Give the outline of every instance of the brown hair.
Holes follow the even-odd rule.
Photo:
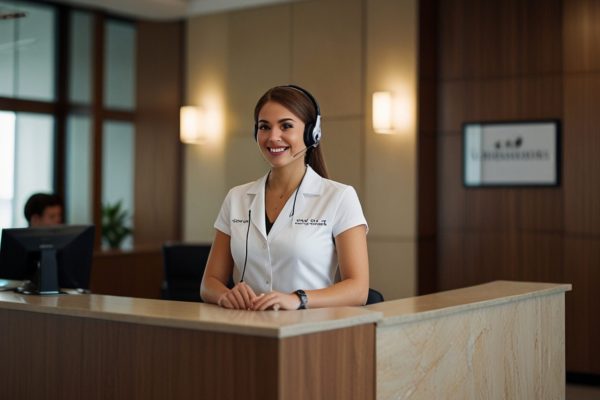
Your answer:
[[[256,125],[259,113],[262,108],[267,102],[271,101],[279,104],[286,108],[301,119],[306,125],[311,124],[315,124],[317,117],[317,110],[311,99],[301,90],[288,86],[277,86],[268,90],[257,102],[254,112],[254,120]],[[309,148],[306,152],[304,160],[305,164],[310,165],[312,169],[325,179],[329,177],[321,146],[318,146]]]

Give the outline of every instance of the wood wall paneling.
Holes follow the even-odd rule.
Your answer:
[[[465,233],[464,240],[464,283],[460,286],[468,286],[484,282],[488,282],[496,280],[516,280],[518,275],[519,267],[519,246],[517,233],[511,232],[488,232],[475,230]]]
[[[437,206],[436,202],[437,196],[437,175],[438,171],[437,160],[437,141],[434,136],[423,133],[419,131],[417,150],[418,167],[417,172],[418,197],[420,200],[417,204],[418,221],[417,232],[419,237],[423,236],[430,237],[434,236],[437,229]]]
[[[432,237],[419,237],[417,244],[417,266],[418,264],[417,275],[418,284],[417,286],[418,294],[421,295],[433,293],[438,291],[438,281],[437,277],[438,273],[438,262],[437,235]]]
[[[440,231],[437,236],[438,240],[438,252],[437,281],[438,290],[449,290],[464,287],[466,282],[465,267],[466,264],[464,247],[465,239],[465,234],[459,230],[450,230],[446,231]]]
[[[466,102],[464,122],[477,121],[492,121],[513,120],[521,118],[519,111],[519,92],[521,80],[514,78],[482,79],[469,80],[466,84]]]
[[[517,14],[507,14],[507,18],[519,18],[519,22],[515,45],[519,48],[521,65],[520,73],[527,76],[535,75],[558,74],[562,73],[562,33],[563,0],[531,0],[527,1],[515,0],[515,7],[519,10]]]
[[[520,79],[518,86],[519,90],[518,95],[518,111],[520,118],[527,119],[560,119],[563,113],[563,78],[561,73],[553,73],[552,74],[537,76],[530,76]]]
[[[600,123],[597,107],[600,101],[600,25],[594,22],[600,18],[600,4],[592,0],[507,1],[448,0],[439,3],[439,72],[437,114],[439,118],[438,140],[439,174],[438,193],[439,269],[438,282],[440,289],[458,287],[493,279],[553,280],[573,283],[573,292],[567,295],[567,371],[600,374],[600,347],[595,340],[600,334],[593,312],[596,308],[594,290],[600,283],[598,268],[600,264],[600,184],[600,136],[596,130]],[[562,159],[561,186],[553,188],[463,189],[461,175],[461,145],[459,137],[464,121],[489,121],[542,119],[556,118],[562,121]]]
[[[436,292],[438,267],[437,235],[438,213],[437,208],[438,164],[436,131],[438,125],[437,100],[437,74],[438,64],[437,43],[438,37],[437,24],[425,24],[419,23],[418,46],[418,73],[417,96],[418,100],[417,115],[417,139],[416,143],[417,159],[417,212],[417,237],[416,250],[417,272],[417,288],[418,294],[426,294]],[[437,20],[438,5],[436,0],[423,0],[418,3],[418,11],[419,21]]]
[[[460,229],[464,227],[466,209],[465,205],[466,201],[467,191],[463,186],[462,165],[462,138],[460,134],[454,134],[452,135],[440,135],[438,139],[438,155],[439,159],[438,170],[438,212],[438,220],[440,229]]]
[[[465,228],[469,230],[515,232],[518,224],[519,209],[518,198],[516,189],[499,188],[474,188],[466,190],[465,201]]]
[[[438,83],[438,107],[437,111],[438,119],[438,135],[444,135],[450,133],[456,134],[462,131],[462,126],[466,119],[467,94],[466,91],[467,88],[465,83],[461,81],[451,81],[453,80],[444,81],[440,80]]]
[[[562,79],[558,74],[544,77],[472,79],[456,81],[452,80],[439,82],[439,99],[440,105],[438,109],[439,119],[439,131],[443,134],[461,132],[465,122],[491,121],[491,122],[529,119],[550,119],[559,118],[562,114]]]
[[[542,1],[525,1],[515,0],[486,2],[475,0],[450,0],[440,2],[440,55],[441,75],[444,79],[475,78],[485,78],[503,76],[512,76],[533,73],[546,73],[550,71],[560,71],[561,63],[560,49],[561,39],[561,16],[562,4],[561,0]]]
[[[568,234],[585,234],[600,235],[600,179],[600,135],[598,131],[600,124],[600,114],[597,107],[600,102],[600,75],[582,74],[575,76],[568,75],[565,79],[565,93],[564,156],[565,217],[565,228]]]
[[[529,188],[525,190],[521,190],[516,192],[518,208],[517,223],[518,229],[524,231],[530,231],[563,233],[564,227],[564,191],[561,186],[556,188]]]
[[[564,15],[563,19],[564,39],[564,67],[566,72],[596,71],[600,71],[600,24],[597,23],[600,19],[600,5],[597,1],[591,0],[569,0],[564,2]]]
[[[137,55],[138,71],[137,86],[137,106],[138,110],[136,122],[135,190],[134,240],[136,245],[151,245],[159,246],[167,240],[177,240],[180,236],[181,174],[179,132],[179,109],[182,99],[182,50],[183,24],[179,22],[168,23],[138,22]]]
[[[425,78],[421,75],[419,75],[418,88],[418,105],[417,109],[418,115],[418,124],[419,136],[423,135],[436,136],[438,125],[437,104],[438,100],[437,95],[438,82],[434,79],[429,79]]]
[[[439,0],[422,0],[418,2],[418,17],[419,21],[428,22],[418,24],[419,33],[418,37],[419,81],[420,88],[423,83],[433,81],[432,89],[435,89],[435,84],[438,78],[438,61],[439,57],[438,50],[438,45],[439,27],[437,23],[430,23],[438,20],[439,4]],[[432,99],[427,95],[425,99],[437,101],[435,94]],[[429,112],[433,111],[436,107],[423,109]],[[420,95],[418,101],[422,101]]]
[[[600,239],[567,237],[564,244],[565,248],[564,255],[565,270],[564,279],[573,285],[573,291],[566,295],[566,348],[567,370],[571,372],[590,373],[600,374],[600,367],[597,360],[600,352],[597,345],[597,340],[600,335],[600,323],[597,317],[597,288],[600,277],[598,266],[600,262]],[[591,366],[596,363],[596,369]]]
[[[529,233],[525,232],[519,235],[519,269],[517,275],[511,279],[527,281],[552,282],[563,282],[565,278],[564,275],[564,249],[562,232],[552,233],[535,232]]]

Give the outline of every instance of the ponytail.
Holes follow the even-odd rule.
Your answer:
[[[307,164],[319,175],[324,178],[329,179],[329,176],[326,164],[320,145],[315,148],[310,148],[305,156],[305,164]]]

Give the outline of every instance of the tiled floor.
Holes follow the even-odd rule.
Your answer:
[[[600,400],[600,387],[598,386],[577,385],[571,384],[567,384],[566,389],[566,400]]]

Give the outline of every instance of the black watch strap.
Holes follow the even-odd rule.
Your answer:
[[[306,309],[307,307],[308,302],[308,298],[304,290],[299,289],[294,292],[299,298],[300,300],[300,304],[298,308],[299,310],[302,309]]]

